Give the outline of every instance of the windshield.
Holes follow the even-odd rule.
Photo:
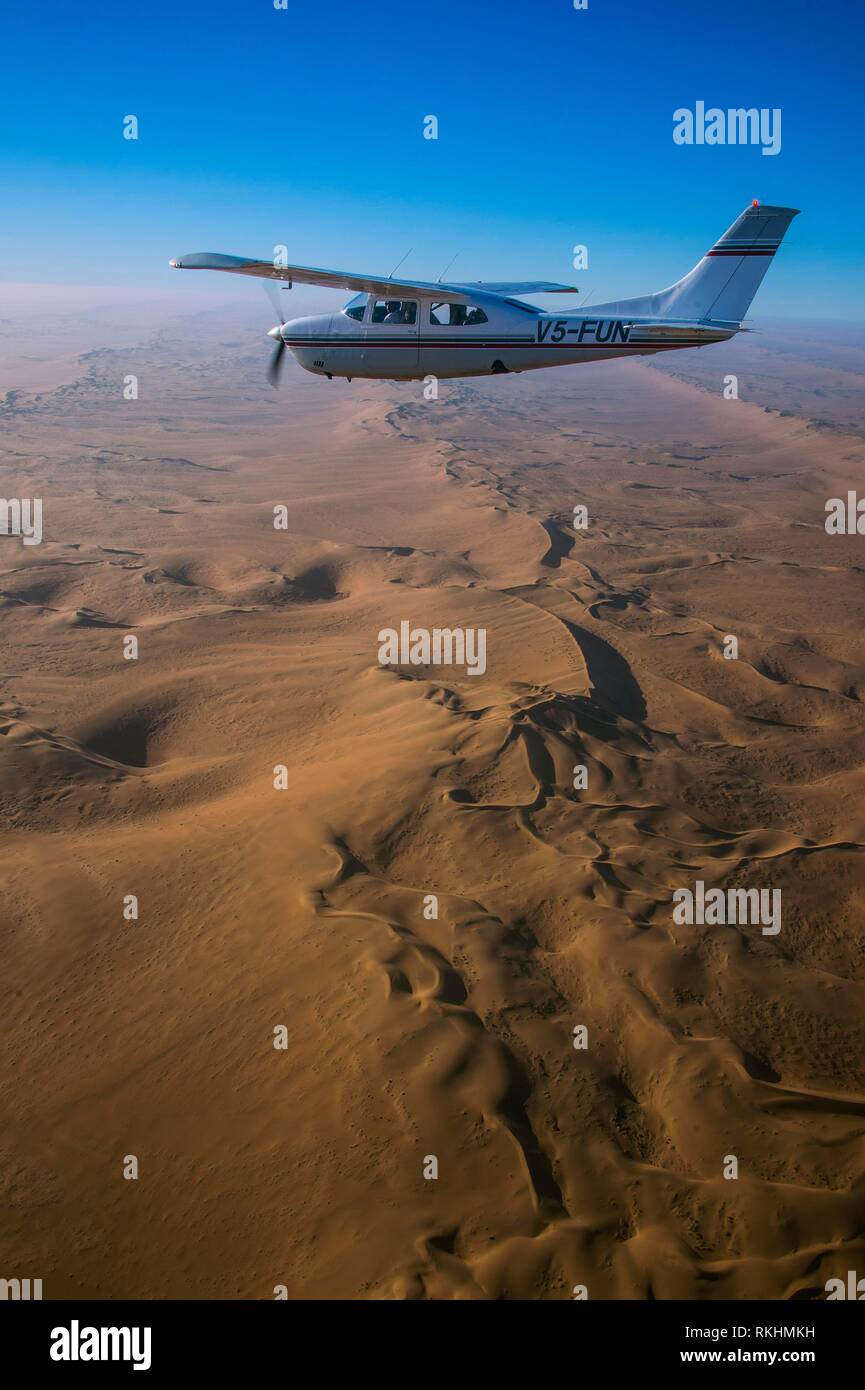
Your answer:
[[[344,307],[342,311],[348,316],[358,321],[362,321],[367,300],[367,296],[364,292],[352,298]]]

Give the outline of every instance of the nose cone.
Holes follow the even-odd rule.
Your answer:
[[[268,330],[268,336],[275,340],[280,341],[282,334],[282,325],[278,325]]]

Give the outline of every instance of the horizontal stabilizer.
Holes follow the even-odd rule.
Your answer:
[[[733,325],[721,327],[703,325],[692,322],[677,322],[665,321],[662,323],[654,324],[642,322],[634,325],[629,341],[650,341],[679,340],[684,336],[694,339],[694,343],[724,341],[737,326]]]

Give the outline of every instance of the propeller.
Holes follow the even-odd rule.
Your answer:
[[[281,369],[281,364],[286,345],[281,335],[281,330],[287,320],[282,316],[282,306],[274,285],[268,280],[263,280],[262,285],[279,321],[279,325],[269,330],[268,335],[276,340],[276,346],[271,356],[267,374],[271,385],[278,388]]]

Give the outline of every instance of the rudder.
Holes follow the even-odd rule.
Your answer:
[[[788,228],[799,210],[782,207],[765,207],[754,204],[742,213],[692,272],[670,290],[674,313],[683,312],[686,305],[693,305],[687,316],[737,323],[743,319]]]
[[[790,224],[800,210],[784,207],[764,206],[754,203],[746,209],[689,273],[669,288],[644,297],[596,307],[615,313],[734,324],[743,319]]]

